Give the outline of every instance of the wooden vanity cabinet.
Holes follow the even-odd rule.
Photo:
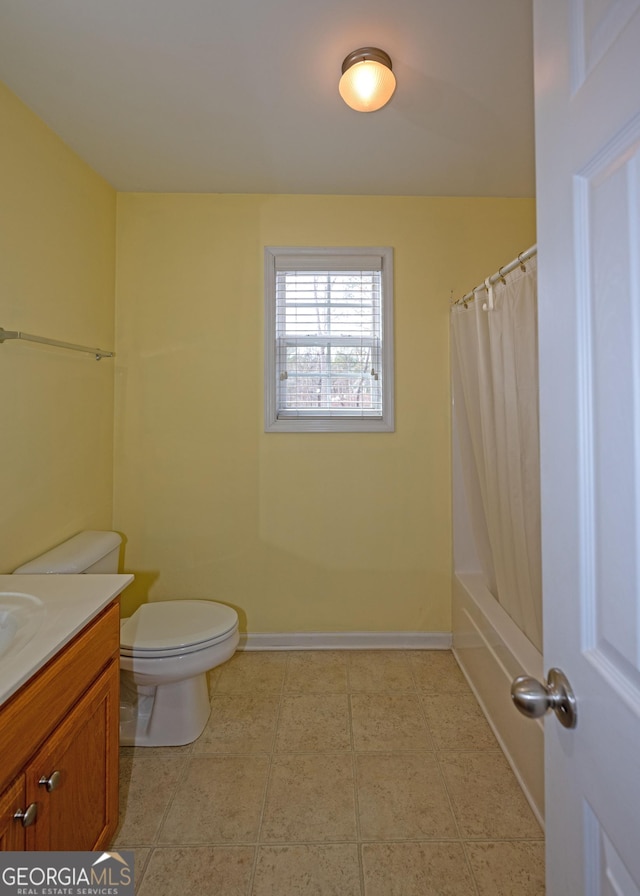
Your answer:
[[[0,851],[23,851],[26,847],[26,830],[15,816],[24,810],[26,805],[24,778],[20,778],[7,788],[0,798]]]
[[[112,839],[118,820],[119,674],[119,607],[116,599],[0,708],[0,850],[90,850],[106,848]],[[35,815],[35,820],[24,826],[20,813]]]

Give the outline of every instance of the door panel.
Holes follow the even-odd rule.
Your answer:
[[[640,2],[636,0],[535,0],[536,130],[538,220],[540,393],[545,667],[561,667],[575,688],[579,723],[574,731],[561,728],[552,716],[545,720],[545,745],[548,894],[637,894],[640,886],[639,812],[640,802],[640,268]]]

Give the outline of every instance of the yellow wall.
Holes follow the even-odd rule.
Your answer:
[[[140,600],[173,597],[213,597],[238,607],[246,631],[449,630],[450,490],[448,367],[448,298],[462,293],[535,240],[533,200],[225,195],[118,195],[113,190],[0,84],[0,196],[0,327],[109,348],[116,342],[117,360],[96,362],[88,356],[16,342],[0,345],[3,426],[0,444],[0,572],[5,572],[83,528],[118,528],[127,538],[126,565],[139,576],[123,603],[130,611]],[[395,251],[396,432],[392,434],[263,434],[262,279],[264,245],[360,245],[391,245]],[[116,375],[116,438],[113,452],[113,371]],[[114,290],[117,294],[117,332],[113,334]]]
[[[449,631],[451,561],[448,318],[449,295],[459,296],[535,241],[533,200],[376,197],[120,194],[118,198],[115,499],[113,524],[127,536],[126,566],[139,576],[123,602],[126,611],[145,599],[208,597],[228,602],[240,610],[243,629],[250,631]],[[359,245],[391,245],[395,252],[395,344],[396,430],[394,434],[267,434],[263,433],[262,274],[264,245]]]
[[[51,132],[34,114],[0,83],[0,327],[64,340],[110,348],[114,342],[115,192]],[[0,454],[0,572],[4,573],[83,528],[110,527],[112,520],[113,421],[113,361],[96,362],[89,356],[17,342],[6,342],[0,346],[1,423]]]

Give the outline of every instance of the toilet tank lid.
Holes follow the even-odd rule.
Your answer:
[[[122,538],[118,533],[111,531],[103,531],[85,530],[45,553],[37,557],[16,569],[13,574],[78,574],[83,572],[120,546]]]

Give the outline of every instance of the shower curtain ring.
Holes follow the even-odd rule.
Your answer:
[[[488,311],[492,311],[494,308],[494,289],[491,283],[491,278],[489,277],[485,280],[484,284],[488,294],[488,302],[483,304],[483,310]]]

